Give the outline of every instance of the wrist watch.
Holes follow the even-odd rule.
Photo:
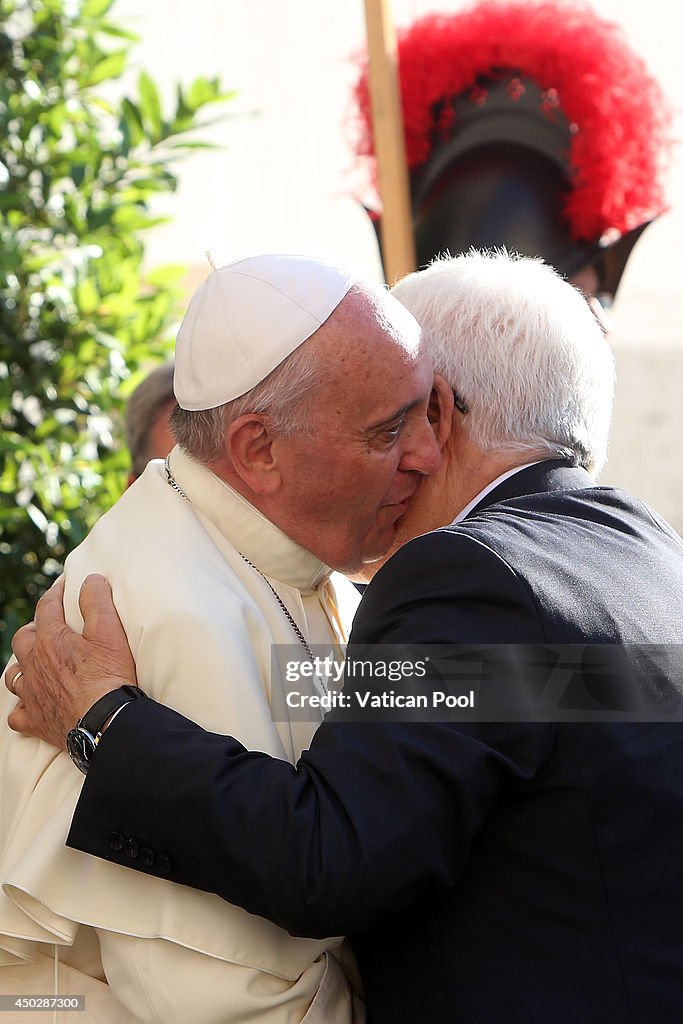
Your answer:
[[[87,773],[104,728],[110,718],[125,705],[137,699],[146,697],[145,693],[136,686],[125,685],[104,695],[94,704],[68,733],[66,738],[67,750],[73,762],[82,773]]]

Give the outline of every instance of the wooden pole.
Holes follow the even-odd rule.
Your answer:
[[[375,153],[377,162],[378,184],[382,205],[381,234],[385,277],[390,287],[400,278],[416,269],[416,264],[403,124],[401,111],[396,39],[389,9],[389,0],[365,0],[368,52],[369,78]]]

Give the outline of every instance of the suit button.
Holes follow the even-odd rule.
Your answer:
[[[152,866],[155,861],[155,856],[153,851],[147,848],[142,848],[139,855],[142,863],[147,866]]]
[[[117,832],[111,832],[108,837],[108,845],[113,851],[118,852],[123,848],[125,840],[123,835]]]
[[[170,859],[167,855],[163,854],[158,854],[156,858],[156,864],[159,871],[164,874],[170,874],[171,868],[171,863]]]
[[[128,839],[125,843],[123,849],[126,856],[133,859],[138,856],[139,848],[138,843],[133,839]]]

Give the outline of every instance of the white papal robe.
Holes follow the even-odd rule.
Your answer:
[[[5,721],[14,699],[2,686],[1,693],[0,818],[0,993],[86,994],[86,1012],[59,1012],[59,1024],[189,1024],[299,1024],[345,1024],[352,1019],[352,994],[337,959],[339,938],[321,941],[295,938],[271,923],[204,893],[91,857],[63,845],[83,778],[66,755],[42,742],[11,733]],[[66,561],[66,618],[74,629],[83,626],[76,598],[85,575],[95,571],[107,576],[137,664],[139,682],[149,694],[211,730],[234,735],[247,746],[294,762],[309,742],[318,722],[272,722],[271,699],[283,707],[283,679],[271,663],[271,645],[300,643],[266,581],[241,555],[264,572],[310,644],[329,644],[340,639],[329,599],[330,571],[317,558],[298,546],[217,477],[176,448],[170,458],[173,475],[187,499],[169,485],[163,463],[154,461]],[[358,600],[354,587],[335,574],[337,603],[348,626]],[[21,1013],[22,1024],[29,1024],[32,1014]]]

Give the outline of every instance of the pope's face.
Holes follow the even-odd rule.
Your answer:
[[[284,474],[278,523],[292,538],[333,567],[347,572],[381,557],[393,543],[397,525],[422,475],[434,473],[440,464],[440,453],[427,414],[433,379],[431,362],[420,345],[418,325],[401,305],[385,293],[351,293],[315,340],[325,357],[325,383],[313,400],[313,432],[278,440],[278,458]]]

